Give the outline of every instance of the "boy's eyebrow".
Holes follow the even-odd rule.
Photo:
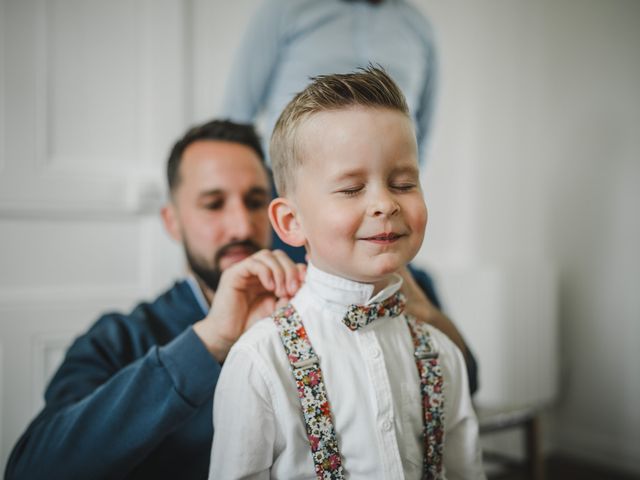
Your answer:
[[[414,165],[400,165],[402,166],[392,167],[390,174],[395,176],[396,175],[408,174],[411,175],[419,176],[419,168]],[[366,173],[366,169],[362,168],[351,170],[344,172],[339,173],[332,179],[337,182],[350,179],[352,178],[356,178]]]
[[[361,176],[366,173],[366,169],[362,168],[358,168],[350,170],[349,170],[342,172],[338,172],[337,174],[333,176],[333,180],[335,181],[339,181],[348,179]]]
[[[392,174],[405,174],[419,175],[419,169],[417,166],[413,165],[403,165],[405,166],[400,166],[393,169],[392,170]]]

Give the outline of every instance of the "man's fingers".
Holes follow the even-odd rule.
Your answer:
[[[287,254],[280,250],[269,251],[265,250],[255,253],[255,260],[266,266],[269,270],[274,283],[274,287],[273,292],[277,297],[292,296],[296,293],[302,284],[306,270],[306,266],[298,266],[289,258]]]
[[[303,283],[306,277],[307,268],[307,264],[299,263],[295,265],[298,271],[298,277],[301,283]]]
[[[258,290],[274,291],[275,284],[272,278],[270,269],[260,262],[253,256],[251,256],[225,269],[222,274],[215,298],[222,296],[229,298],[229,296],[242,292],[248,293],[258,287]]]
[[[274,252],[267,250],[263,250],[253,255],[255,260],[260,263],[263,267],[267,269],[267,273],[270,279],[272,279],[274,287],[273,290],[274,294],[279,297],[286,294],[286,287],[287,277],[283,263],[282,257]]]
[[[243,290],[252,289],[260,284],[263,290],[269,291],[277,297],[292,297],[298,291],[304,280],[306,273],[306,265],[296,264],[283,252],[279,250],[272,251],[262,250],[229,268],[222,277],[221,284],[232,286],[236,289]]]
[[[274,250],[273,253],[280,265],[284,273],[285,277],[284,283],[285,289],[282,296],[293,296],[301,286],[301,282],[297,266],[290,258],[287,254],[280,250]]]
[[[296,271],[298,280],[300,287],[304,282],[306,277],[307,269],[307,265],[302,263],[298,263],[297,265],[296,263]],[[292,295],[298,292],[291,292],[291,296]]]
[[[278,299],[275,305],[274,311],[282,307],[283,307],[289,303],[291,299],[291,297],[286,296]]]

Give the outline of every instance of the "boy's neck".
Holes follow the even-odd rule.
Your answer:
[[[377,295],[380,292],[389,285],[392,281],[394,277],[394,274],[390,274],[383,279],[377,282],[373,283],[374,288],[373,292],[373,296]]]

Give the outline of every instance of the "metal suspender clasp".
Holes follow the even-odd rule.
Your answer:
[[[300,369],[308,368],[315,365],[319,364],[319,360],[317,356],[314,356],[307,359],[292,363],[293,368]]]
[[[414,356],[419,360],[424,360],[437,358],[439,356],[439,352],[438,351],[434,351],[418,348],[414,351]]]

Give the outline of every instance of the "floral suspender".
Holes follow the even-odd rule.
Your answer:
[[[344,478],[344,472],[319,361],[308,338],[301,320],[294,307],[289,304],[276,312],[273,316],[291,366],[303,412],[305,424],[315,466],[316,478],[324,480],[338,480]],[[422,480],[435,480],[441,478],[444,428],[442,374],[438,359],[438,354],[432,347],[429,333],[426,326],[407,316],[407,321],[415,347],[415,359],[420,376],[424,422],[423,431],[424,445],[423,468]]]
[[[273,317],[279,331],[297,386],[297,391],[301,404],[315,467],[316,478],[326,480],[336,480],[345,478],[328,401],[318,358],[315,353],[307,336],[306,331],[294,307],[290,304],[275,312]]]
[[[428,330],[426,324],[419,322],[413,317],[407,316],[407,322],[415,347],[414,354],[421,381],[422,404],[423,414],[423,441],[424,445],[423,464],[423,480],[435,480],[441,478],[442,472],[444,437],[444,399],[442,370],[438,358],[438,352],[432,347]]]

